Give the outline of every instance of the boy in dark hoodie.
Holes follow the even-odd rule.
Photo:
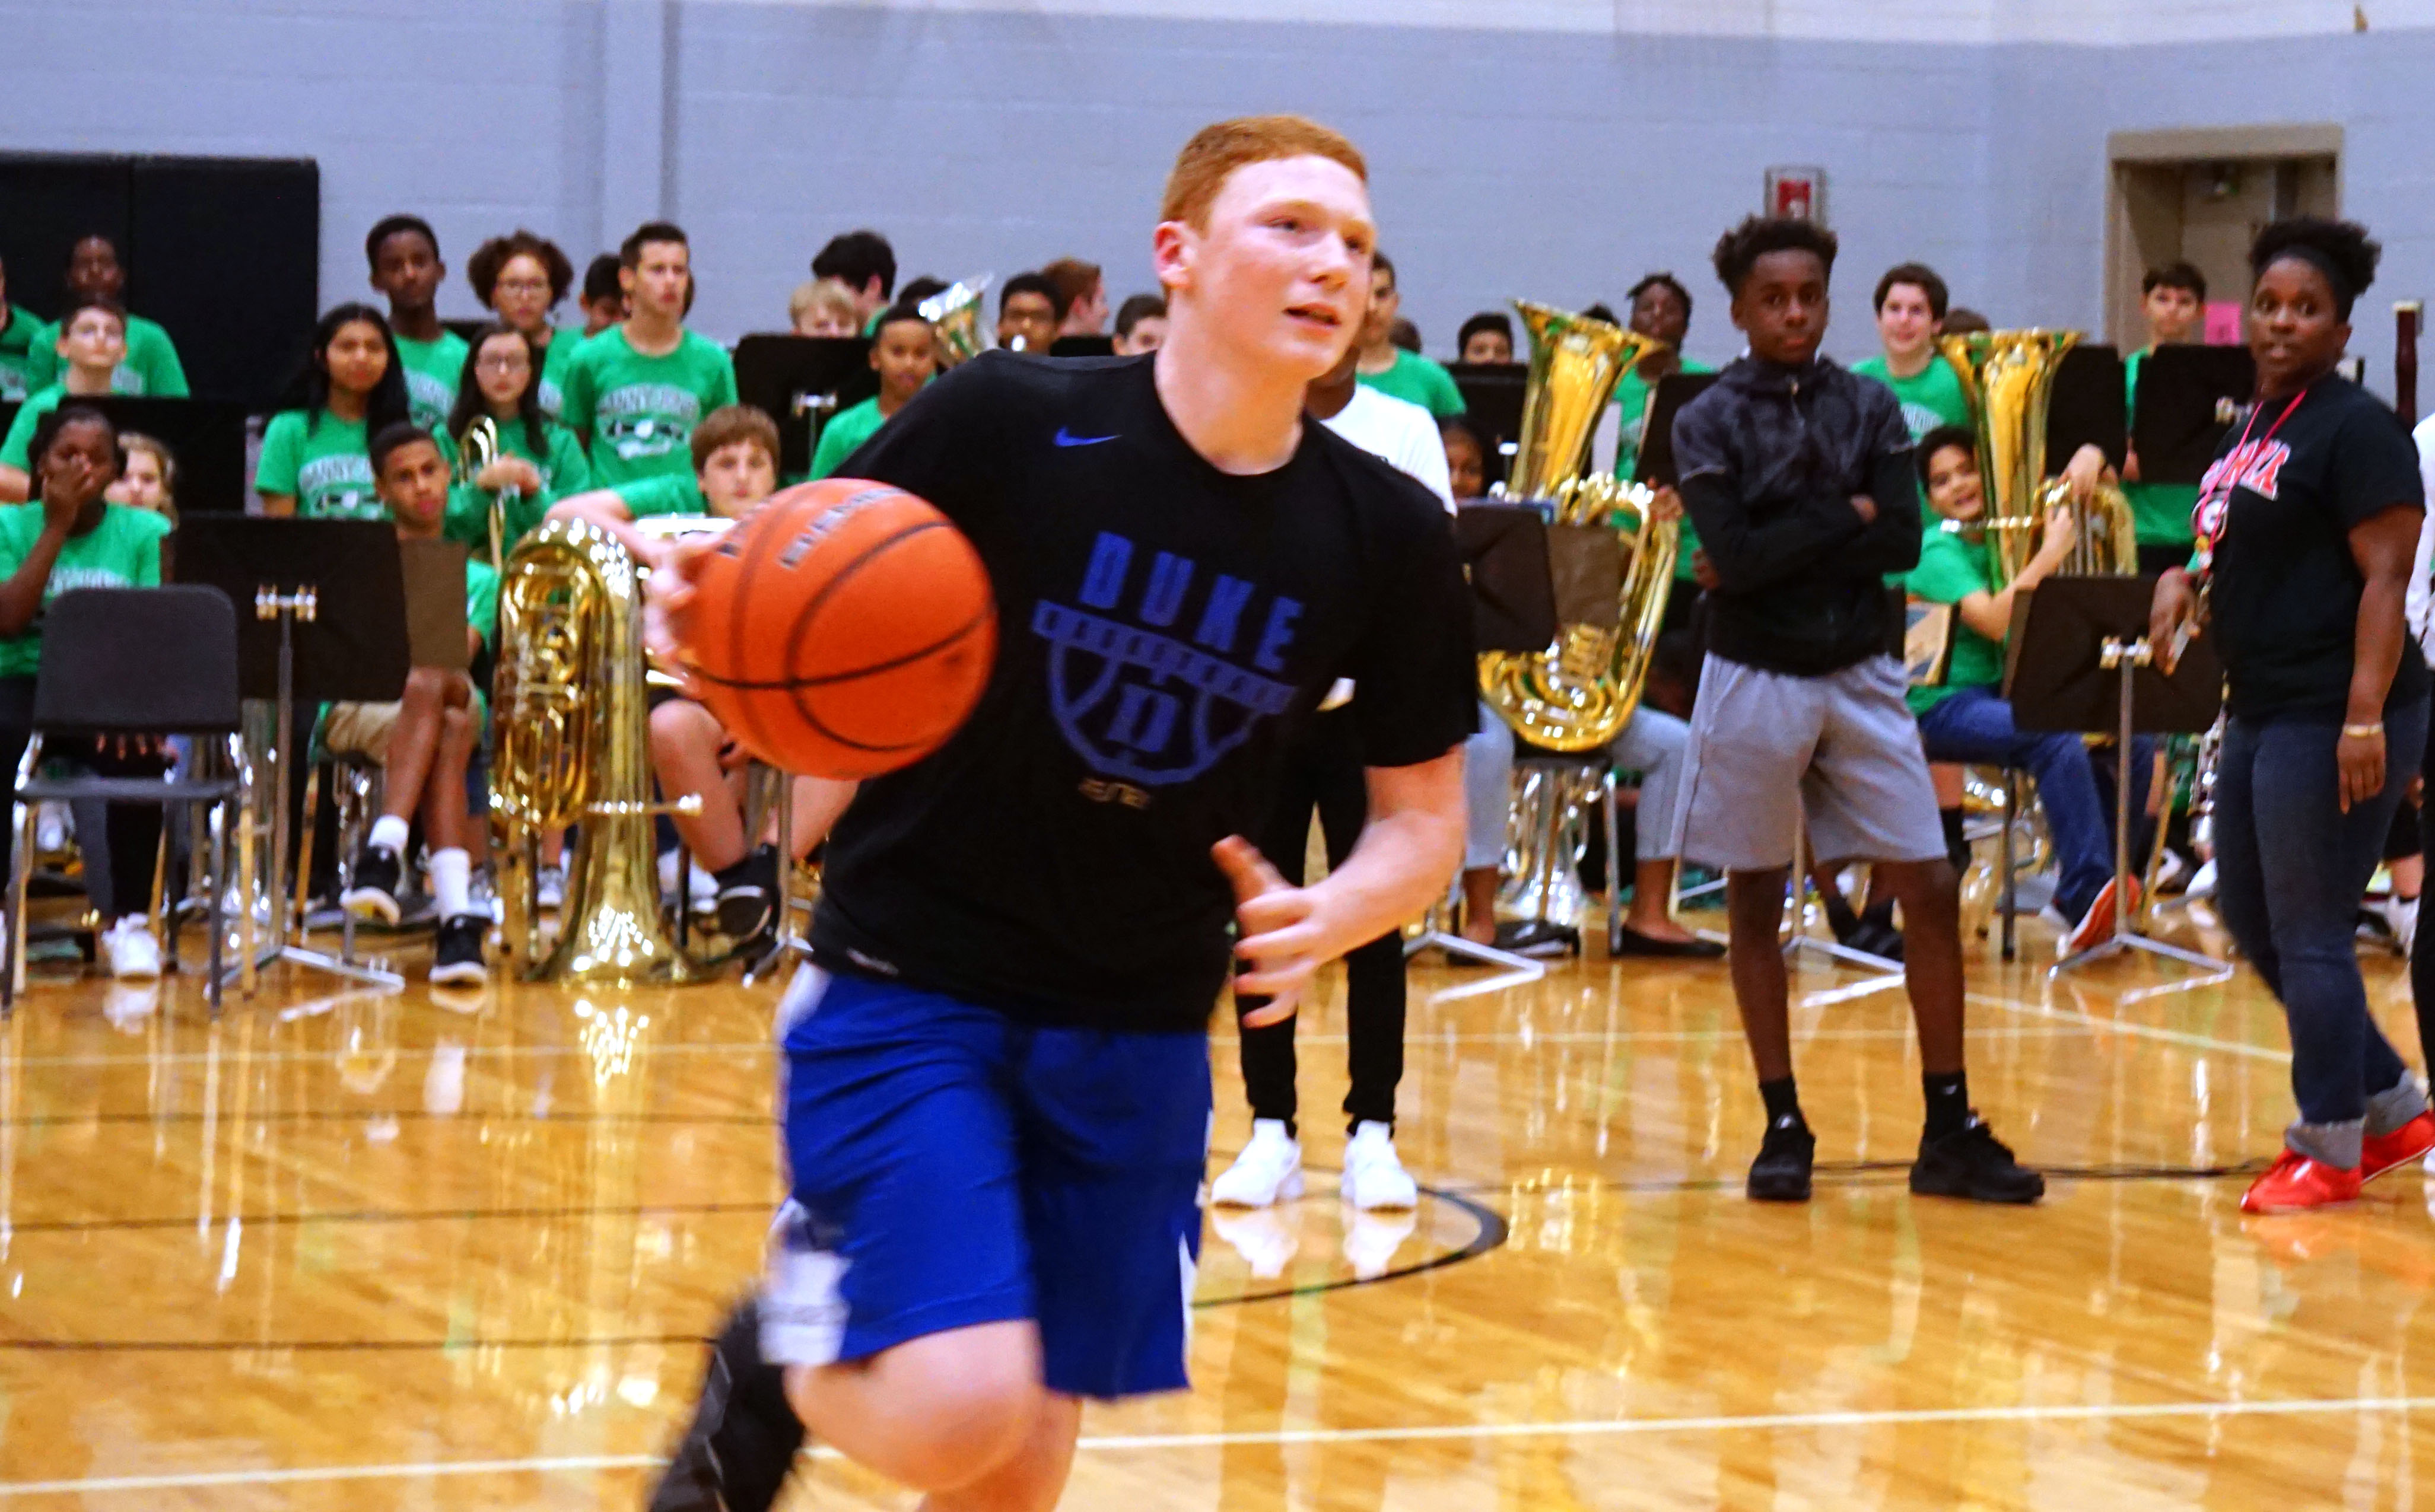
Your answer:
[[[1921,1043],[1927,1116],[1909,1183],[1914,1193],[2023,1204],[2043,1195],[2043,1178],[2019,1165],[1970,1108],[1963,1067],[1963,993],[1956,883],[1894,643],[1902,619],[1884,579],[1917,563],[1922,527],[1911,438],[1891,391],[1820,357],[1837,238],[1814,222],[1751,217],[1719,240],[1713,260],[1750,350],[1676,417],[1673,438],[1683,497],[1714,574],[1708,647],[1690,730],[1691,792],[1676,812],[1673,851],[1726,869],[1733,981],[1770,1124],[1747,1183],[1753,1199],[1797,1201],[1809,1197],[1815,1141],[1799,1108],[1789,1052],[1786,965],[1777,936],[1797,827],[1805,821],[1815,853],[1832,861],[1873,860],[1903,907],[1907,928],[1906,976]]]

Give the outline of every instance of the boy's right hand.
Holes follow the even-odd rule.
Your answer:
[[[686,697],[698,697],[699,691],[691,666],[682,654],[686,619],[695,593],[693,576],[702,558],[717,545],[718,537],[711,536],[660,542],[666,548],[650,563],[645,589],[645,644],[650,658],[679,679],[680,690]]]

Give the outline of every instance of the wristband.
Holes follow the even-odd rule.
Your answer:
[[[2381,738],[2385,732],[2384,724],[2380,721],[2361,724],[2345,723],[2341,728],[2341,735],[2350,738]]]

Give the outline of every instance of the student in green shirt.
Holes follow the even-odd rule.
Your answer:
[[[112,379],[112,392],[133,396],[185,398],[190,391],[174,344],[161,325],[130,314],[127,318],[127,352]],[[81,238],[72,250],[65,280],[73,315],[76,303],[96,301],[124,309],[125,274],[114,242],[97,232]],[[59,380],[56,323],[34,330],[29,335],[27,382],[34,390]]]
[[[341,905],[356,917],[397,923],[411,821],[421,813],[427,848],[425,868],[440,917],[430,980],[478,986],[487,977],[482,947],[490,919],[471,904],[470,889],[475,849],[487,850],[487,829],[468,818],[467,774],[481,737],[478,696],[471,677],[465,671],[412,667],[401,698],[394,703],[331,705],[324,727],[324,742],[333,752],[365,755],[384,767],[383,811],[358,852]],[[448,502],[450,467],[435,436],[409,422],[392,422],[375,433],[370,447],[378,495],[402,541],[439,538]],[[497,577],[488,564],[469,560],[465,583],[468,649],[476,660],[496,632]]]
[[[2141,481],[2135,442],[2126,456],[2123,488],[2134,513],[2140,572],[2152,575],[2186,562],[2193,545],[2192,516],[2200,490],[2195,483],[2149,483]],[[2126,405],[2133,416],[2144,359],[2160,345],[2191,342],[2200,331],[2207,295],[2204,275],[2185,260],[2163,266],[2148,270],[2142,280],[2142,305],[2150,339],[2146,347],[2125,357]]]
[[[1649,404],[1660,380],[1673,373],[1707,373],[1714,369],[1682,355],[1693,306],[1692,295],[1670,272],[1660,270],[1646,275],[1629,290],[1629,329],[1666,344],[1626,370],[1612,399],[1617,409],[1615,477],[1629,481],[1635,477],[1646,431]],[[1693,578],[1699,538],[1687,512],[1680,517],[1675,576],[1678,582]],[[1677,588],[1669,598],[1664,617],[1667,629],[1687,622],[1696,599],[1696,591]]]
[[[606,488],[649,476],[685,472],[693,429],[708,412],[738,400],[729,353],[682,324],[690,301],[689,246],[680,227],[655,221],[639,228],[619,248],[620,285],[630,313],[623,321],[586,341],[564,372],[562,419],[587,447],[595,483]]]
[[[392,215],[378,221],[368,234],[365,245],[371,286],[388,300],[389,310],[389,322],[404,374],[413,422],[438,435],[454,404],[466,352],[464,341],[443,326],[436,313],[436,294],[447,272],[429,223],[411,215]]]
[[[60,594],[78,589],[152,587],[160,584],[162,541],[170,526],[160,515],[107,503],[104,494],[118,473],[123,455],[111,422],[96,410],[73,401],[45,415],[34,435],[32,452],[41,502],[0,508],[0,758],[13,774],[29,742],[43,612]],[[114,921],[100,938],[115,975],[129,978],[158,977],[162,954],[147,919],[163,810],[152,804],[110,804],[103,837],[110,857],[108,895],[91,900],[101,917]],[[148,738],[78,741],[56,737],[45,741],[45,755],[71,756],[102,776],[158,778],[166,766],[158,746]],[[13,834],[0,838],[0,863],[8,858]]]
[[[562,404],[560,378],[583,336],[580,333],[561,333],[550,323],[550,315],[573,285],[575,274],[570,259],[555,243],[521,228],[511,234],[484,241],[469,261],[466,274],[477,297],[504,324],[524,332],[539,357],[538,403],[545,419],[559,419]]]
[[[1373,253],[1371,301],[1357,337],[1361,352],[1356,368],[1358,382],[1422,406],[1440,419],[1463,413],[1466,405],[1450,374],[1438,363],[1394,345],[1391,336],[1401,308],[1393,265],[1384,252]]]
[[[548,519],[584,519],[608,531],[645,565],[655,564],[666,551],[666,539],[635,528],[635,521],[659,517],[708,516],[737,519],[776,491],[779,440],[775,424],[760,409],[733,404],[713,411],[695,430],[688,445],[693,472],[640,478],[563,497],[547,510]]]
[[[36,387],[30,381],[33,363],[30,352],[30,337],[42,323],[28,312],[6,301],[6,263],[0,263],[0,401],[24,401]]]
[[[494,502],[502,511],[501,549],[508,550],[541,522],[549,505],[561,496],[590,488],[589,463],[570,431],[544,417],[539,400],[538,361],[528,334],[515,327],[495,322],[479,330],[471,347],[444,438],[453,469],[472,425],[487,416],[496,427],[500,455],[471,480],[458,482],[451,490],[444,535],[466,543],[486,558],[490,548],[490,517]]]
[[[1969,425],[1972,416],[1971,402],[1960,374],[1942,356],[1936,344],[1949,307],[1949,292],[1940,275],[1923,264],[1904,263],[1886,271],[1875,287],[1874,303],[1882,354],[1855,363],[1853,370],[1886,384],[1901,403],[1904,420],[1915,441],[1942,425]]]
[[[22,405],[0,445],[0,501],[20,502],[30,496],[31,438],[38,421],[68,397],[101,397],[112,393],[112,379],[125,355],[125,316],[113,305],[86,300],[70,311],[56,346],[64,366],[59,380],[33,393]]]
[[[328,311],[317,326],[306,374],[307,407],[273,416],[265,431],[254,483],[268,515],[313,518],[384,518],[370,457],[370,438],[408,417],[406,384],[387,322],[378,311],[364,303],[346,303]]]
[[[880,375],[880,393],[834,416],[823,428],[808,473],[813,480],[830,476],[893,415],[913,400],[936,372],[936,350],[932,327],[915,307],[900,304],[882,314],[870,352],[870,364]]]

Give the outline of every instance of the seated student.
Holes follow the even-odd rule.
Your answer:
[[[1038,272],[1023,272],[1009,278],[999,289],[1000,310],[996,329],[997,346],[1008,351],[1045,356],[1057,334],[1062,318],[1057,287]]]
[[[523,331],[539,355],[538,403],[544,417],[555,420],[562,404],[559,382],[581,337],[568,334],[562,340],[549,315],[565,297],[575,281],[572,262],[555,243],[521,228],[508,236],[492,237],[480,245],[467,266],[468,280],[479,300],[505,325]],[[460,397],[466,385],[460,375],[457,385]]]
[[[586,445],[595,482],[608,487],[658,475],[684,476],[690,434],[706,412],[737,400],[733,363],[726,350],[682,324],[692,298],[689,245],[682,230],[668,222],[649,222],[630,233],[619,247],[620,285],[631,313],[621,322],[586,341],[565,372],[563,421]]]
[[[1446,369],[1417,352],[1398,344],[1395,338],[1400,313],[1400,300],[1393,263],[1382,252],[1373,254],[1372,298],[1356,340],[1361,353],[1357,369],[1359,381],[1408,402],[1420,404],[1438,418],[1464,412],[1465,404]]]
[[[794,335],[817,338],[845,338],[861,335],[862,324],[854,292],[839,280],[828,279],[805,282],[795,288],[788,301],[789,326]]]
[[[1055,259],[1040,270],[1055,290],[1061,316],[1057,336],[1095,336],[1104,335],[1109,318],[1102,269],[1097,265],[1075,257]]]
[[[1479,436],[1466,417],[1442,418],[1438,421],[1441,442],[1446,457],[1453,496],[1458,500],[1484,498],[1486,494],[1486,448]]]
[[[58,378],[25,400],[0,444],[0,501],[22,502],[30,496],[30,442],[37,421],[69,397],[103,397],[113,393],[112,379],[126,354],[126,316],[113,305],[87,300],[69,312],[63,324],[44,329],[56,333],[54,346],[62,365]]]
[[[42,322],[26,310],[6,301],[6,262],[0,262],[0,403],[24,401],[36,387],[29,380],[35,363],[31,353],[31,337]]]
[[[1670,271],[1657,270],[1646,275],[1629,289],[1628,329],[1666,344],[1626,370],[1614,394],[1617,421],[1615,476],[1628,480],[1636,477],[1651,399],[1662,378],[1677,373],[1703,374],[1715,369],[1687,357],[1683,351],[1693,308],[1692,295]],[[1699,595],[1694,571],[1701,541],[1687,514],[1680,522],[1674,584],[1666,608],[1663,621],[1668,629],[1687,627]]]
[[[875,329],[868,361],[880,376],[880,393],[835,415],[823,427],[808,473],[813,480],[827,477],[928,383],[936,370],[936,352],[932,327],[915,308],[901,304],[881,315]]]
[[[2144,574],[2156,574],[2186,563],[2193,546],[2191,520],[2200,490],[2196,483],[2151,483],[2142,480],[2135,446],[2127,455],[2123,470],[2123,489],[2135,517],[2139,569]],[[2161,345],[2190,343],[2201,335],[2207,288],[2203,275],[2188,262],[2177,261],[2163,267],[2149,269],[2142,279],[2142,310],[2150,338],[2145,347],[2125,355],[2126,408],[2134,415],[2138,383],[2145,360]]]
[[[170,526],[163,516],[107,503],[106,491],[119,475],[122,461],[117,436],[99,411],[72,401],[42,416],[31,443],[41,501],[0,509],[0,765],[12,778],[30,737],[43,610],[60,593],[80,588],[150,587],[160,584],[162,542]],[[110,804],[106,823],[110,896],[91,900],[99,916],[114,921],[101,937],[114,975],[127,978],[158,977],[162,954],[147,919],[163,811],[154,805]],[[75,757],[102,776],[159,776],[166,766],[152,740],[45,741],[46,754]],[[14,826],[0,835],[0,862],[9,857]]]
[[[177,467],[174,454],[163,441],[136,432],[125,432],[119,438],[124,462],[121,474],[106,492],[109,502],[162,515],[174,530],[179,520],[175,501]]]
[[[895,255],[888,239],[876,231],[862,229],[833,236],[811,260],[810,271],[815,279],[838,281],[852,293],[857,307],[854,334],[864,334],[869,321],[889,307],[892,300],[897,269]],[[902,302],[915,302],[920,298],[908,289]]]
[[[1460,361],[1467,364],[1512,364],[1515,360],[1514,331],[1511,318],[1502,312],[1491,311],[1477,314],[1465,320],[1459,331],[1458,348]]]
[[[660,787],[672,799],[699,793],[705,799],[701,814],[672,816],[697,865],[714,876],[720,930],[736,939],[755,936],[767,926],[778,876],[774,847],[751,848],[746,833],[739,772],[745,760],[727,733],[703,707],[686,698],[667,698],[655,705],[650,717],[652,758]],[[667,545],[634,529],[635,520],[657,515],[705,514],[736,519],[776,490],[779,438],[775,424],[757,408],[734,404],[713,412],[695,432],[692,442],[699,482],[685,490],[674,479],[654,479],[563,499],[550,510],[553,518],[580,518],[608,529],[645,563],[660,561]]]
[[[1918,564],[1905,579],[1908,593],[1922,601],[1957,606],[1947,674],[1942,685],[1911,687],[1907,694],[1930,762],[1985,762],[2023,767],[2034,778],[2062,870],[2052,904],[2068,925],[2058,954],[2081,950],[2111,934],[2115,908],[2111,794],[2102,791],[2085,742],[2078,733],[2033,733],[2018,730],[2000,689],[2004,672],[2004,647],[2015,597],[2063,569],[2075,538],[2069,511],[2058,509],[2049,518],[2038,550],[2008,586],[1995,591],[1987,543],[1973,532],[1933,528],[1925,532]],[[1931,430],[1917,450],[1929,507],[1944,521],[1965,525],[1983,517],[1985,505],[1973,434],[1962,426]],[[2142,738],[2133,742],[2134,792],[2145,799],[2154,743]],[[1945,811],[1948,846],[1959,833],[1960,812]],[[2137,881],[2133,878],[2131,906],[2136,908]]]
[[[1159,295],[1143,294],[1129,297],[1119,308],[1115,318],[1114,346],[1116,355],[1142,355],[1157,351],[1164,343],[1166,328],[1166,308],[1165,300]]]
[[[479,702],[472,679],[464,672],[417,666],[410,672],[400,702],[380,704],[340,703],[329,707],[323,742],[332,752],[367,755],[382,764],[384,809],[359,852],[341,905],[358,918],[398,922],[411,818],[421,812],[427,849],[425,868],[440,919],[429,979],[436,983],[480,983],[486,977],[483,946],[489,917],[474,909],[470,893],[475,821],[468,816],[466,776],[480,737]],[[401,540],[429,540],[440,536],[448,502],[451,469],[436,438],[412,423],[390,423],[374,436],[370,453],[378,490]],[[499,579],[490,565],[475,558],[466,565],[466,608],[470,652],[477,658],[495,634]]]
[[[370,284],[389,300],[390,327],[396,351],[404,370],[413,422],[438,435],[455,403],[458,382],[465,358],[464,341],[442,325],[436,312],[436,294],[446,273],[432,228],[417,215],[396,215],[380,219],[367,235],[365,249],[371,267]]]
[[[1943,331],[1950,301],[1946,284],[1934,270],[1920,263],[1905,263],[1889,269],[1880,279],[1873,295],[1882,353],[1853,365],[1852,371],[1883,382],[1899,399],[1905,422],[1915,441],[1939,426],[1970,424],[1971,404],[1960,374],[1943,358],[1936,342]]]
[[[584,317],[583,339],[587,340],[627,318],[628,309],[620,280],[621,264],[615,253],[601,253],[587,266],[578,305]]]
[[[346,303],[328,311],[317,325],[305,376],[306,407],[274,415],[265,429],[254,483],[268,515],[313,518],[383,518],[384,512],[370,457],[369,438],[409,417],[406,381],[386,319],[368,304]]]
[[[452,463],[473,423],[486,416],[496,423],[500,455],[473,479],[452,488],[444,533],[488,556],[491,512],[494,501],[505,514],[500,544],[504,552],[540,523],[549,505],[563,495],[587,490],[591,480],[588,461],[570,431],[545,417],[539,394],[539,364],[527,333],[501,322],[481,328],[470,348],[447,426]]]
[[[189,387],[175,345],[161,325],[141,317],[127,316],[126,355],[112,377],[112,391],[122,395],[179,398],[189,396]],[[114,241],[96,232],[80,238],[73,247],[64,280],[72,316],[82,303],[95,301],[124,310],[125,273]],[[30,333],[27,351],[29,392],[59,381],[61,357],[59,353],[57,322]]]

